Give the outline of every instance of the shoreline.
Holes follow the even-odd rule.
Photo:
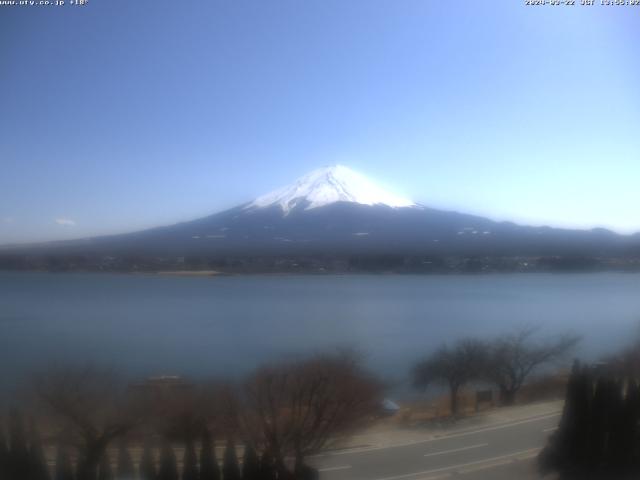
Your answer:
[[[372,276],[389,277],[393,276],[402,277],[412,276],[423,277],[449,277],[453,276],[478,277],[512,276],[561,275],[587,275],[610,274],[633,275],[640,274],[640,270],[619,270],[613,269],[609,270],[581,271],[562,270],[550,271],[539,270],[521,271],[502,271],[468,272],[461,271],[445,272],[420,272],[368,271],[339,271],[319,272],[315,271],[285,272],[262,272],[258,271],[230,272],[211,270],[190,270],[132,271],[102,270],[67,270],[21,269],[17,270],[9,269],[0,269],[0,274],[20,273],[73,274],[94,274],[169,277],[186,277],[199,278],[257,276],[268,277],[305,276],[313,277],[324,276]]]
[[[143,272],[123,272],[126,273],[136,273],[153,275],[164,276],[189,277],[203,277],[224,276],[229,274],[220,271],[210,270],[186,270],[172,271],[167,271]]]

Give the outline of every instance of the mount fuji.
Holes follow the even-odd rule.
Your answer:
[[[551,256],[634,257],[640,255],[640,235],[620,235],[604,229],[576,230],[524,226],[461,213],[433,209],[385,190],[363,175],[341,165],[316,169],[291,184],[231,209],[195,220],[133,233],[43,244],[10,249],[11,253],[57,255],[61,256],[80,255],[95,258],[108,256],[117,258],[130,257],[163,259],[184,258],[218,259],[236,257],[268,258],[288,256],[320,256],[387,255],[443,257],[452,256],[493,258]],[[3,256],[10,251],[4,248]]]
[[[364,176],[342,165],[337,165],[317,169],[300,178],[291,185],[259,197],[245,208],[265,208],[279,205],[285,215],[298,207],[302,207],[306,210],[322,207],[337,202],[346,202],[370,206],[383,205],[394,208],[409,207],[417,207],[418,205],[408,199],[397,196],[384,190]]]

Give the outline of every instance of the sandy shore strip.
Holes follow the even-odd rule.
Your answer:
[[[218,271],[212,270],[199,270],[195,271],[187,270],[178,270],[174,271],[161,271],[155,272],[156,275],[179,276],[193,276],[197,277],[206,276],[215,276],[224,275],[224,273]]]

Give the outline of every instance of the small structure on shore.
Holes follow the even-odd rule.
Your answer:
[[[382,401],[381,406],[382,414],[390,416],[394,415],[398,412],[400,411],[400,406],[396,403],[390,399],[386,398]]]

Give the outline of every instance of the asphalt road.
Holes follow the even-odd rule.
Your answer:
[[[366,448],[331,453],[316,457],[313,462],[320,470],[322,480],[433,480],[453,477],[467,480],[505,480],[509,479],[526,480],[539,478],[535,468],[535,458],[556,426],[561,415],[554,413],[504,423],[451,432],[438,437],[391,446]]]

